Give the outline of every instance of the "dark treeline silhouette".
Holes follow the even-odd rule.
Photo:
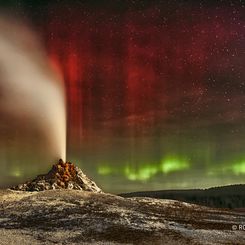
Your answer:
[[[127,197],[148,197],[160,199],[170,199],[182,201],[190,203],[202,205],[211,207],[222,208],[237,209],[237,208],[241,209],[245,208],[245,185],[234,185],[219,187],[217,187],[206,189],[175,190],[171,190],[149,191],[142,192],[126,193],[120,194],[120,196]]]

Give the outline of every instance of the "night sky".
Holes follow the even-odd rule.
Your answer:
[[[51,61],[56,70],[63,75],[67,93],[68,125],[68,133],[67,159],[76,163],[106,191],[119,192],[162,189],[198,188],[236,183],[245,183],[245,38],[245,1],[129,1],[125,0],[95,1],[12,1],[3,7],[28,19],[42,40]]]

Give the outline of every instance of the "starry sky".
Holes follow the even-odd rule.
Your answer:
[[[67,93],[68,127],[67,159],[75,162],[105,190],[115,192],[164,189],[198,188],[238,183],[244,183],[245,171],[245,6],[244,0],[236,1],[159,1],[122,0],[96,1],[61,1],[12,1],[2,6],[28,19],[40,37],[56,70],[63,75]]]

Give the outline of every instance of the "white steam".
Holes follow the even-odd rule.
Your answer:
[[[59,76],[54,74],[50,68],[48,59],[42,47],[33,33],[28,29],[26,25],[18,23],[12,20],[7,20],[0,17],[0,162],[4,165],[12,163],[7,161],[17,161],[21,164],[26,161],[36,159],[34,164],[49,160],[49,163],[58,158],[66,159],[66,114],[64,90],[62,80]]]

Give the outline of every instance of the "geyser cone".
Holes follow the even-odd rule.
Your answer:
[[[71,189],[87,191],[96,192],[101,193],[102,192],[100,188],[82,172],[82,170],[70,162],[64,162],[60,159],[58,163],[54,165],[50,171],[46,174],[37,176],[34,180],[19,185],[12,188],[13,190],[28,191],[41,191],[55,189]]]

